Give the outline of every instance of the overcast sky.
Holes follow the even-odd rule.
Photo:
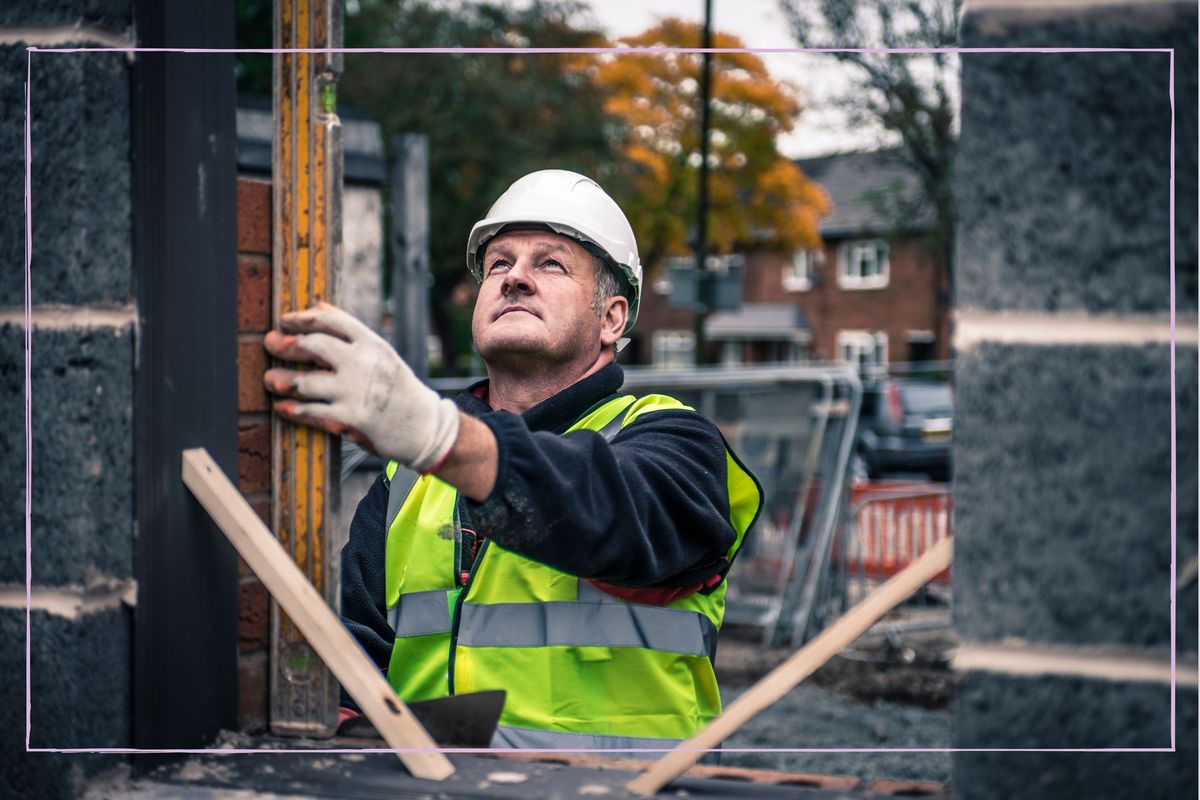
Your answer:
[[[781,152],[792,157],[803,157],[853,149],[876,149],[884,142],[881,131],[850,131],[836,114],[820,113],[812,107],[831,94],[846,90],[845,69],[828,64],[829,58],[796,53],[761,55],[774,78],[790,80],[799,88],[807,110],[801,115],[793,132],[781,138],[779,145]],[[713,29],[738,36],[749,48],[792,48],[796,46],[776,0],[713,0]],[[640,33],[662,18],[672,16],[702,23],[704,11],[704,0],[591,0],[591,15],[613,38]],[[520,7],[529,3],[518,0],[512,4]]]

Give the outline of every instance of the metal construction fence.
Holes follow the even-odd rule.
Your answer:
[[[716,424],[742,463],[754,473],[764,489],[764,506],[728,577],[726,623],[758,627],[766,644],[799,644],[819,629],[818,608],[825,609],[834,583],[831,566],[836,537],[846,516],[849,493],[848,474],[861,402],[861,385],[855,371],[844,365],[800,364],[698,368],[679,372],[648,368],[626,368],[623,391],[636,394],[660,393],[671,395],[699,411]],[[444,393],[463,389],[471,379],[441,379],[430,383]]]

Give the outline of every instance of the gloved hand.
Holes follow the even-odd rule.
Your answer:
[[[389,344],[356,318],[330,304],[320,303],[308,309],[282,315],[278,331],[269,331],[263,344],[271,354],[284,360],[316,363],[328,370],[298,371],[276,368],[267,370],[263,382],[269,392],[298,399],[277,401],[273,408],[284,418],[347,436],[378,455],[395,460],[419,472],[429,471],[444,461],[458,437],[459,413],[452,400],[445,399],[423,384]]]

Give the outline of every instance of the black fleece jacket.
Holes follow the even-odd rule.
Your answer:
[[[519,415],[494,411],[476,394],[481,384],[456,397],[457,407],[487,424],[497,438],[499,457],[497,481],[490,495],[482,503],[462,502],[463,524],[507,549],[570,574],[627,587],[676,587],[700,584],[728,567],[722,557],[737,535],[729,522],[724,441],[714,425],[699,413],[666,409],[643,415],[608,441],[593,431],[563,432],[595,405],[613,398],[623,382],[623,371],[613,363]],[[390,485],[381,474],[357,508],[342,556],[342,615],[345,624],[382,671],[387,669],[394,637],[385,612],[385,518]]]

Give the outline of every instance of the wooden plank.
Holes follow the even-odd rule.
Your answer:
[[[948,567],[953,559],[953,539],[945,539],[869,595],[808,644],[799,650],[735,700],[724,713],[690,739],[680,744],[645,773],[627,784],[627,789],[636,794],[650,796],[691,767],[709,750],[717,746],[760,712],[770,706],[862,634],[889,611]]]
[[[441,780],[455,772],[453,766],[375,667],[294,562],[209,455],[203,448],[183,452],[182,480],[221,529],[315,651],[350,694],[414,777]]]

